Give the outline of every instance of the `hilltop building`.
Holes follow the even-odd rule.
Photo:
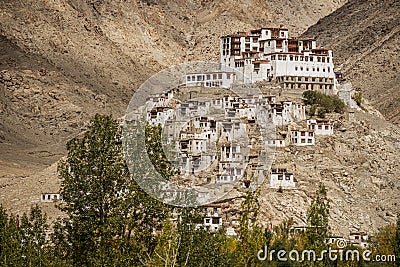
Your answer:
[[[276,81],[282,83],[284,88],[290,89],[311,90],[320,90],[328,94],[332,94],[336,92],[336,83],[333,60],[333,52],[331,48],[318,48],[315,39],[289,37],[288,29],[282,28],[263,28],[240,33],[224,36],[220,40],[220,62],[222,71],[237,70],[245,74],[244,83],[253,83],[259,81]]]

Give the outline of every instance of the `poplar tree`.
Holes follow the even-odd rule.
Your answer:
[[[111,116],[105,115],[95,115],[83,136],[75,138],[67,143],[68,154],[66,159],[59,164],[58,171],[62,179],[61,194],[64,200],[58,207],[67,214],[68,218],[57,224],[54,240],[55,246],[63,257],[71,259],[74,265],[114,265],[118,263],[124,265],[136,266],[141,264],[141,257],[152,252],[156,244],[154,232],[160,230],[163,222],[168,213],[168,209],[165,205],[146,194],[137,184],[131,176],[125,162],[121,138],[121,128]]]
[[[316,252],[316,257],[319,257],[322,250],[327,248],[326,241],[329,236],[329,227],[328,223],[329,217],[329,202],[327,198],[327,191],[324,184],[320,183],[318,188],[316,192],[316,196],[312,202],[308,210],[307,214],[307,218],[308,226],[305,233],[305,245],[306,249],[312,249]],[[323,261],[325,262],[318,261],[316,262],[308,262],[309,266],[328,266],[333,262]]]

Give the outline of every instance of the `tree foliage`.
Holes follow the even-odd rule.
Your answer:
[[[47,266],[51,264],[48,243],[46,240],[46,231],[48,230],[48,226],[46,222],[46,217],[42,212],[40,208],[37,205],[32,207],[29,214],[24,213],[21,218],[11,215],[9,216],[4,208],[0,205],[0,266]]]
[[[102,265],[112,262],[110,255],[124,254],[127,248],[141,253],[126,256],[136,264],[140,263],[141,256],[152,252],[156,244],[153,232],[161,229],[164,220],[168,213],[168,208],[142,191],[130,175],[124,159],[121,141],[121,130],[116,121],[109,116],[96,115],[92,120],[87,131],[82,138],[73,138],[67,145],[68,154],[67,159],[59,164],[58,171],[63,180],[61,193],[63,197],[64,203],[60,205],[60,209],[68,214],[68,219],[58,224],[57,245],[69,244],[70,254],[75,264],[98,264]]]
[[[326,110],[324,111],[330,113],[334,112],[339,113],[343,113],[345,108],[345,104],[341,101],[337,95],[327,95],[322,93],[318,91],[312,91],[308,90],[310,91],[304,91],[303,93],[304,103],[313,107],[314,114],[316,109],[317,108]],[[321,115],[323,114],[318,114]]]

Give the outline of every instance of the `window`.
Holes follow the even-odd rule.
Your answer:
[[[305,139],[301,139],[301,143],[305,143]]]
[[[187,81],[191,81],[191,77],[189,76],[187,76]]]
[[[220,222],[219,217],[213,217],[212,220],[212,224],[219,224],[219,220]]]
[[[298,69],[297,65],[296,67],[295,65],[295,71],[299,70]]]
[[[282,174],[278,174],[278,180],[283,180],[283,175]]]
[[[218,79],[222,79],[222,74],[218,74]]]
[[[301,136],[305,136],[305,132],[301,132]]]
[[[308,72],[309,71],[309,67],[306,67],[306,71]]]
[[[303,71],[303,67],[300,67],[300,70]]]
[[[210,80],[211,76],[209,73],[207,76],[207,80]]]
[[[312,139],[308,139],[308,143],[312,143]]]
[[[317,67],[317,72],[319,72],[319,67]]]
[[[329,130],[329,126],[327,124],[325,127],[325,130]]]

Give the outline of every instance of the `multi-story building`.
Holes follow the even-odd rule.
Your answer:
[[[305,129],[300,129],[298,130],[292,130],[290,133],[290,135],[291,143],[296,146],[306,146],[315,145],[315,135],[313,130]]]
[[[312,90],[320,90],[326,93],[334,93],[336,90],[336,84],[333,60],[333,53],[331,48],[317,47],[316,40],[307,38],[303,38],[289,37],[288,29],[282,28],[262,28],[245,32],[239,32],[235,34],[221,37],[220,42],[220,58],[221,70],[226,71],[234,69],[244,74],[242,78],[245,83],[251,83],[259,81],[270,81],[274,80],[283,84],[283,87],[289,89]]]
[[[334,127],[333,122],[323,119],[309,119],[311,120],[307,120],[307,128],[310,130],[314,130],[315,134],[318,135],[332,135],[333,133],[333,129]]]

